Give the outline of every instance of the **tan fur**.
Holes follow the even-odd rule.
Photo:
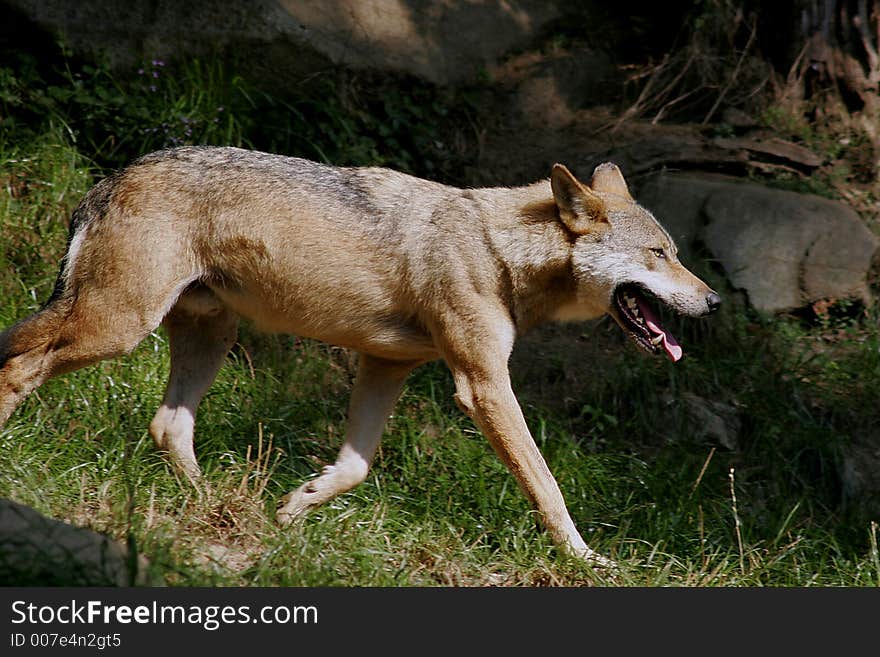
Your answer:
[[[277,516],[284,523],[364,480],[386,420],[411,369],[442,357],[453,374],[458,405],[473,418],[534,505],[554,539],[566,550],[598,563],[608,563],[585,545],[568,513],[561,493],[533,440],[511,387],[507,364],[517,334],[550,319],[585,319],[609,313],[622,322],[612,303],[617,285],[636,281],[678,311],[695,316],[709,313],[718,297],[676,260],[674,243],[648,212],[633,202],[619,169],[609,164],[598,166],[590,185],[578,181],[564,166],[556,165],[550,178],[525,187],[461,190],[385,169],[337,169],[302,160],[227,148],[187,148],[151,154],[95,186],[75,211],[70,246],[55,293],[43,309],[0,335],[0,426],[26,395],[50,377],[129,351],[163,321],[169,336],[172,365],[166,396],[149,429],[156,442],[190,478],[200,476],[192,443],[196,408],[235,340],[239,316],[266,331],[295,333],[359,351],[361,367],[352,393],[346,439],[336,464],[285,497]]]

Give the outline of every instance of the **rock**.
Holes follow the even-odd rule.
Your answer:
[[[712,140],[714,144],[726,149],[737,150],[741,149],[755,155],[764,156],[796,169],[809,171],[821,166],[824,162],[823,158],[809,149],[793,142],[776,137],[762,138],[738,137],[734,138],[719,138]]]
[[[724,177],[707,178],[690,175],[661,174],[652,177],[640,186],[637,196],[670,231],[682,250],[682,260],[693,258],[692,244],[699,239],[722,266],[732,286],[745,291],[752,307],[770,313],[793,310],[822,299],[856,299],[868,304],[871,300],[867,278],[879,241],[851,208],[840,202],[812,195],[773,189]]]
[[[276,84],[295,86],[298,77],[335,63],[353,68],[408,73],[439,84],[472,80],[509,51],[527,48],[545,26],[561,14],[556,4],[532,0],[513,0],[501,3],[452,3],[441,0],[278,0],[231,0],[221,3],[203,0],[176,3],[145,0],[9,0],[5,3],[48,32],[62,34],[66,44],[78,54],[104,53],[116,66],[133,66],[145,59],[201,55],[220,51],[236,56],[243,70],[260,70]]]
[[[691,392],[683,392],[680,399],[684,404],[686,412],[692,423],[696,428],[696,438],[718,444],[731,451],[735,451],[738,446],[738,438],[741,428],[741,422],[737,409],[730,404],[715,400],[707,400]]]
[[[584,168],[605,161],[614,161],[623,171],[625,176],[646,175],[667,169],[701,169],[706,171],[745,172],[749,170],[749,156],[745,149],[724,148],[713,140],[708,139],[692,128],[685,126],[663,126],[662,130],[649,131],[640,139],[629,140],[603,153],[584,159]]]
[[[842,203],[816,196],[762,188],[749,184],[750,189],[726,189],[717,191],[708,198],[703,210],[706,221],[703,238],[710,251],[717,257],[735,286],[746,290],[751,304],[760,311],[774,312],[792,310],[821,299],[832,298],[859,299],[868,304],[870,296],[866,280],[877,241],[855,212]]]
[[[489,70],[490,76],[499,88],[509,93],[510,107],[518,111],[525,123],[533,127],[548,127],[555,129],[567,126],[576,120],[578,110],[592,105],[607,97],[608,87],[615,78],[617,73],[613,60],[605,52],[584,48],[579,48],[550,55],[534,51],[529,51],[507,59],[504,63]]]
[[[875,438],[868,436],[861,436],[854,439],[852,444],[845,448],[842,461],[841,474],[844,498],[858,505],[864,506],[869,513],[880,514],[880,446]]]
[[[536,36],[540,28],[560,15],[554,4],[529,0],[499,3],[451,3],[438,0],[429,1],[345,0],[281,0],[280,5],[301,26],[306,42],[335,62],[357,68],[365,67],[408,72],[433,82],[442,83],[471,79],[511,49],[521,48]]]
[[[158,584],[147,572],[147,560],[141,555],[133,564],[126,547],[104,535],[46,517],[35,510],[7,499],[0,499],[0,582],[7,586],[121,586]]]
[[[614,161],[629,176],[640,176],[667,170],[694,170],[730,174],[738,176],[753,174],[791,174],[803,179],[824,163],[824,158],[802,145],[775,136],[768,131],[750,131],[748,135],[724,138],[707,136],[694,125],[676,125],[652,126],[647,131],[630,124],[628,136],[620,135],[615,145],[603,152],[582,159],[585,166],[608,160]]]
[[[687,419],[689,429],[688,438],[720,446],[731,451],[736,451],[738,447],[738,438],[742,428],[742,423],[739,412],[734,405],[717,400],[709,400],[688,391],[682,392],[679,396],[667,391],[658,395],[668,409],[683,413]]]

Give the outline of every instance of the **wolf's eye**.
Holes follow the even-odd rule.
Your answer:
[[[664,249],[660,248],[652,248],[651,251],[657,258],[664,259],[666,258],[666,255]]]

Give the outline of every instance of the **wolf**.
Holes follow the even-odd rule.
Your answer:
[[[276,518],[282,525],[361,483],[366,477],[386,422],[409,373],[421,364],[441,358],[452,372],[457,406],[471,417],[515,478],[559,548],[599,566],[611,563],[584,543],[567,509],[562,493],[535,444],[511,386],[508,361],[516,338],[542,322],[584,320],[610,315],[640,349],[678,361],[683,349],[659,319],[658,304],[694,318],[718,309],[721,297],[679,262],[674,241],[653,215],[634,200],[619,168],[611,162],[596,166],[588,184],[579,180],[562,164],[553,165],[549,178],[522,187],[461,189],[383,168],[335,167],[297,158],[228,147],[182,147],[148,154],[93,186],[72,214],[69,242],[52,295],[41,309],[0,334],[0,428],[27,395],[48,379],[129,352],[161,323],[167,331],[171,362],[167,392],[149,428],[156,445],[181,472],[196,481],[200,474],[193,443],[196,408],[235,342],[240,317],[262,330],[313,338],[359,352],[358,369],[351,394],[344,442],[334,463],[281,499]]]

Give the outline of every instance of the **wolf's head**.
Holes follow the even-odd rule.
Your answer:
[[[680,263],[673,239],[649,212],[635,202],[618,167],[610,162],[596,167],[589,185],[579,182],[564,165],[553,165],[551,185],[561,220],[573,236],[572,266],[577,288],[577,304],[593,315],[598,311],[610,314],[636,344],[650,353],[665,352],[674,362],[681,358],[683,351],[673,336],[661,326],[654,304],[658,301],[681,314],[694,317],[706,315],[716,310],[721,302],[720,296]]]

